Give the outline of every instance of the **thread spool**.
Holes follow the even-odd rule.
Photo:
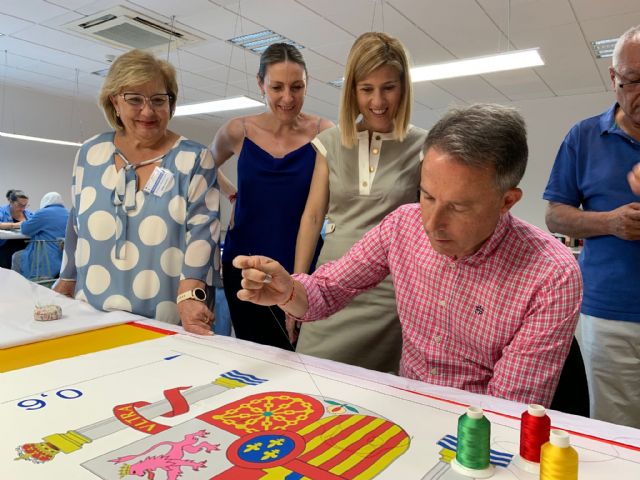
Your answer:
[[[452,469],[462,475],[474,478],[490,478],[494,473],[495,467],[490,464],[490,421],[485,417],[481,408],[471,406],[467,410],[459,419],[458,424],[457,435],[458,439],[456,456],[451,463]]]
[[[519,454],[514,457],[513,461],[516,466],[530,473],[539,473],[540,469],[540,453],[542,445],[549,440],[551,419],[546,415],[546,410],[543,406],[535,404],[531,404],[521,417],[520,444],[520,449]]]
[[[542,446],[541,451],[540,474],[540,480],[578,480],[578,455],[575,449],[570,446],[570,438],[568,432],[561,430],[551,429],[549,441]]]

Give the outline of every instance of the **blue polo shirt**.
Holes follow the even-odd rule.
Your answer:
[[[606,212],[632,202],[640,202],[640,198],[631,191],[627,181],[627,174],[640,159],[640,142],[627,135],[615,122],[616,103],[609,109],[600,115],[580,121],[569,131],[558,152],[543,198],[549,201],[580,207],[585,211]],[[584,246],[579,260],[584,282],[582,313],[606,319],[640,322],[640,241],[630,241],[607,235],[584,239]]]

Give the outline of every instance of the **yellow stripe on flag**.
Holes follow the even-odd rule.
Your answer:
[[[391,427],[377,437],[375,443],[365,445],[356,451],[347,459],[330,470],[332,473],[340,475],[367,458],[370,453],[401,431],[401,429],[396,425],[392,425]],[[383,444],[382,448],[385,448]]]
[[[6,372],[41,364],[56,360],[67,358],[153,339],[165,336],[166,334],[130,324],[123,324],[76,334],[0,350],[0,372]]]

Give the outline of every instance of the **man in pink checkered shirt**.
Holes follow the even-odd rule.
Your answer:
[[[514,109],[496,105],[475,105],[447,113],[431,130],[426,140],[420,187],[420,203],[402,206],[387,216],[339,260],[323,265],[312,275],[297,274],[291,277],[278,263],[265,257],[235,257],[234,266],[243,269],[243,289],[238,294],[239,298],[263,305],[277,304],[289,315],[301,321],[321,320],[344,307],[354,296],[375,286],[391,273],[403,332],[403,347],[400,374],[430,383],[449,386],[526,403],[550,404],[574,333],[581,303],[582,281],[578,265],[570,251],[550,235],[508,213],[523,194],[517,186],[525,172],[528,153],[524,120]]]

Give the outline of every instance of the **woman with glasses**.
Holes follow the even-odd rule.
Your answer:
[[[26,208],[29,206],[29,198],[23,191],[12,189],[5,194],[9,204],[0,207],[0,229],[5,230],[19,230],[21,223],[32,217],[33,213]],[[25,248],[26,244],[25,240],[19,239],[0,239],[0,268],[10,268],[12,255],[16,252]]]
[[[56,291],[86,301],[100,310],[122,310],[174,324],[181,323],[186,330],[200,334],[210,334],[213,315],[207,304],[209,297],[205,289],[211,286],[219,263],[216,253],[219,239],[219,193],[216,182],[216,169],[209,149],[168,129],[168,123],[175,110],[178,90],[175,69],[167,62],[141,50],[133,50],[116,59],[109,70],[100,94],[99,103],[114,130],[88,139],[79,150],[74,167],[72,185],[72,207],[67,227],[60,279],[54,287]]]
[[[258,87],[267,105],[266,112],[232,119],[219,129],[214,138],[211,149],[218,167],[234,155],[238,155],[237,175],[238,181],[237,188],[220,174],[220,188],[234,204],[229,230],[226,235],[222,262],[225,292],[236,336],[242,339],[292,350],[285,331],[284,314],[280,309],[266,307],[240,301],[235,295],[241,288],[241,272],[230,264],[234,257],[242,254],[264,255],[277,260],[290,271],[293,267],[297,231],[308,193],[315,163],[315,153],[309,141],[319,133],[333,125],[328,120],[301,112],[308,82],[306,64],[299,50],[285,43],[277,43],[268,47],[261,55],[257,78]]]

